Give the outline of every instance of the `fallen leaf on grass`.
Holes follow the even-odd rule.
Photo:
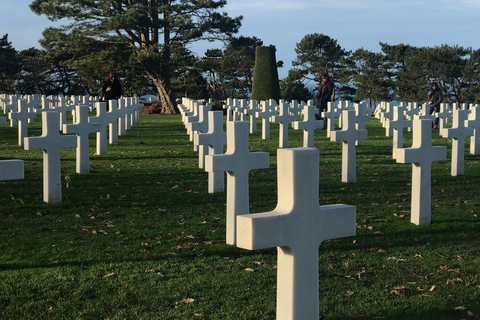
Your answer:
[[[254,270],[250,268],[245,268],[244,271],[254,272]]]
[[[347,297],[348,296],[350,296],[354,294],[354,291],[348,290],[346,292]]]
[[[116,274],[112,272],[113,273],[108,273],[108,274],[104,276],[104,278],[113,276],[114,275]]]
[[[186,304],[193,303],[195,300],[192,298],[187,298],[185,299],[184,299],[180,301],[175,302],[175,308],[176,308],[181,305]]]
[[[466,310],[466,307],[464,306],[457,306],[459,307],[455,307],[454,310],[457,310],[462,311]]]
[[[405,261],[404,259],[397,258],[393,256],[392,257],[388,257],[387,260],[394,260],[398,262]]]
[[[370,317],[367,313],[359,312],[355,312],[356,315],[360,317]]]
[[[149,269],[151,270],[147,270],[147,272],[155,273],[156,274],[163,277],[164,276],[159,270],[153,269]]]
[[[433,286],[428,290],[431,292],[435,290],[436,286],[435,285],[431,285]]]
[[[408,289],[404,286],[397,286],[395,287],[389,292],[390,294],[399,295]]]

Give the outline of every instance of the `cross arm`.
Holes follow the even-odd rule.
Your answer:
[[[244,249],[253,250],[262,249],[280,246],[285,246],[289,244],[283,242],[287,237],[285,236],[287,231],[288,225],[285,220],[289,219],[289,215],[272,211],[268,212],[248,215],[241,215],[237,216],[237,246]]]

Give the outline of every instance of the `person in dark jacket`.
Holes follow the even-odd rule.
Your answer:
[[[334,85],[329,76],[328,73],[326,73],[322,75],[322,81],[319,86],[317,94],[318,103],[317,103],[320,113],[326,111],[327,109],[327,103],[331,101],[334,93]],[[323,128],[325,131],[327,122],[325,116],[323,119]]]
[[[119,80],[112,71],[109,75],[109,77],[104,83],[102,91],[106,101],[119,99],[123,93],[122,86]]]
[[[443,95],[442,91],[438,85],[437,83],[433,82],[428,93],[428,102],[430,106],[430,115],[434,112],[439,112],[440,110],[440,104],[442,103],[443,99]],[[437,128],[438,127],[439,119],[437,115],[433,128]]]

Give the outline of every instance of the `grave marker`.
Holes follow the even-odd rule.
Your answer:
[[[404,128],[407,128],[411,126],[411,120],[406,120],[404,116],[404,109],[398,106],[393,107],[393,120],[389,120],[387,126],[393,129],[393,139],[392,158],[396,158],[395,154],[398,149],[403,148],[403,134]]]
[[[55,111],[46,111],[42,113],[42,135],[39,137],[28,137],[24,139],[24,150],[43,150],[43,198],[46,203],[54,203],[61,202],[62,198],[61,193],[60,151],[62,148],[73,148],[77,146],[77,141],[75,135],[60,135],[58,128],[59,128],[59,114]]]
[[[311,104],[307,104],[309,105],[304,106],[303,113],[303,121],[294,121],[293,123],[294,129],[299,130],[303,130],[303,147],[307,147],[314,148],[314,130],[323,127],[323,121],[319,120],[315,120],[315,115],[318,110],[316,107]]]
[[[278,183],[278,202],[274,211],[240,216],[237,217],[237,246],[249,250],[254,250],[277,247],[278,256],[277,269],[277,305],[276,310],[277,320],[319,319],[319,289],[318,252],[320,244],[326,240],[356,235],[356,207],[343,204],[320,206],[318,202],[319,194],[319,150],[314,148],[277,149],[278,167],[277,171]]]
[[[244,111],[245,114],[250,115],[249,121],[250,125],[250,133],[256,133],[257,131],[256,112],[260,111],[257,100],[250,100],[250,102],[248,106]]]
[[[96,135],[96,155],[107,154],[107,126],[117,121],[116,117],[111,116],[107,113],[106,108],[106,102],[96,102],[95,105],[96,113],[96,117],[89,117],[88,121],[92,124],[99,124],[100,128]]]
[[[206,155],[222,154],[226,140],[226,134],[223,129],[223,111],[210,111],[208,114],[208,132],[199,134],[195,136],[197,145],[201,145],[208,146],[208,152],[202,156],[199,152],[199,168],[205,168],[204,160],[205,156]],[[208,192],[211,193],[224,191],[224,171],[219,172],[211,171],[208,174]]]
[[[441,103],[440,106],[440,110],[437,114],[437,115],[439,119],[439,126],[438,124],[440,134],[442,134],[443,131],[446,127],[449,120],[450,122],[452,115],[452,111],[446,103]]]
[[[324,124],[323,129],[328,131],[327,132],[327,137],[330,137],[331,133],[331,132],[335,130],[335,118],[339,116],[341,114],[341,110],[335,107],[335,103],[333,102],[328,102],[327,105],[327,111],[322,112],[322,114],[321,114],[324,119]]]
[[[411,148],[397,149],[396,156],[397,163],[412,163],[411,214],[411,222],[417,225],[430,224],[431,220],[431,166],[433,161],[437,161],[446,160],[447,156],[447,148],[444,146],[432,146],[432,120],[413,119],[413,143]]]
[[[231,121],[227,123],[227,150],[225,154],[215,155],[208,155],[205,159],[205,170],[208,172],[227,172],[227,198],[226,243],[234,245],[236,242],[236,215],[249,214],[249,195],[248,176],[250,171],[254,169],[269,168],[269,156],[268,152],[248,152],[248,140],[249,136],[248,129],[248,123],[239,121]]]
[[[87,105],[77,105],[75,111],[76,109],[76,120],[74,124],[64,124],[63,132],[68,134],[72,133],[76,134],[77,138],[76,159],[76,173],[90,173],[89,150],[89,134],[93,132],[100,132],[101,128],[100,124],[89,123],[89,114],[88,116],[89,108]]]
[[[288,132],[289,122],[291,122],[297,118],[289,113],[289,104],[282,100],[281,99],[279,107],[279,114],[272,117],[272,122],[279,123],[279,147],[284,148],[288,147]]]
[[[261,104],[261,111],[257,111],[256,113],[256,117],[261,118],[262,118],[262,139],[270,139],[270,117],[271,117],[277,113],[273,110],[273,106],[270,105],[270,101],[262,101]]]
[[[116,120],[112,121],[109,125],[109,142],[110,144],[114,144],[118,143],[118,119],[119,115],[117,114],[118,110],[118,101],[116,100],[110,100],[106,103],[109,103],[109,111],[106,113],[115,119]]]
[[[355,110],[342,110],[342,131],[332,131],[330,139],[332,141],[342,141],[342,182],[348,183],[351,182],[356,182],[356,140],[363,140],[367,138],[367,130],[363,129],[357,130],[355,124]]]
[[[464,174],[464,143],[466,137],[473,136],[474,132],[474,129],[466,126],[467,117],[470,111],[465,109],[457,109],[453,111],[453,119],[452,128],[444,129],[441,133],[443,137],[448,138],[452,138],[452,142],[451,173],[452,176],[458,176]]]
[[[11,121],[16,122],[18,121],[18,125],[12,125],[12,127],[18,126],[18,145],[23,147],[24,138],[28,136],[27,126],[30,119],[35,119],[36,115],[36,112],[30,112],[25,100],[19,98],[17,112],[10,112],[8,116]]]
[[[13,180],[17,180],[24,179],[24,162],[23,160],[15,159],[10,159],[8,160],[0,160],[0,181]]]
[[[467,123],[466,125],[474,129],[474,131],[473,135],[470,140],[470,154],[475,155],[476,155],[480,154],[480,107],[476,106],[470,108],[471,112],[468,117]]]

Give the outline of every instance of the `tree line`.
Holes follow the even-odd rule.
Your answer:
[[[197,99],[212,98],[222,100],[228,98],[247,98],[251,94],[256,47],[263,45],[262,40],[254,37],[237,36],[243,16],[233,17],[220,11],[226,4],[225,0],[194,1],[172,0],[114,0],[106,2],[92,1],[63,1],[61,6],[54,0],[34,0],[30,6],[33,13],[45,15],[52,21],[66,18],[69,23],[61,27],[46,29],[40,42],[42,49],[32,48],[18,52],[12,47],[7,34],[0,39],[0,93],[30,93],[77,95],[83,94],[100,95],[102,84],[109,72],[115,71],[123,81],[125,94],[154,94],[160,96],[165,113],[175,112],[175,98],[185,96]],[[318,84],[321,74],[328,72],[334,81],[337,98],[355,101],[424,101],[431,81],[438,82],[448,102],[478,102],[480,93],[479,78],[480,49],[475,50],[458,46],[417,47],[406,44],[391,45],[380,42],[381,52],[377,53],[361,48],[353,52],[345,50],[335,39],[320,33],[305,35],[295,46],[296,57],[286,77],[280,81],[281,97],[287,100],[307,100],[313,97],[312,89]],[[213,47],[220,43],[221,47],[209,49],[201,56],[189,49],[198,41],[211,41]],[[284,64],[280,60],[277,64],[280,68]]]

